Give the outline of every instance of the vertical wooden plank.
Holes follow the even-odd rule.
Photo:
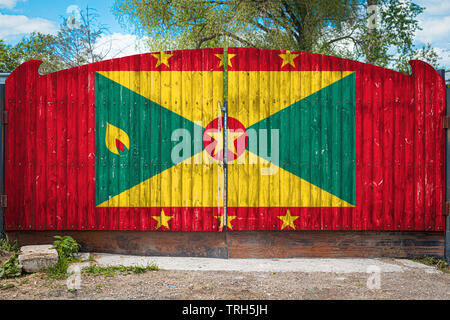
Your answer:
[[[383,134],[384,130],[383,123],[383,115],[384,111],[383,107],[384,103],[383,90],[383,86],[385,79],[384,69],[378,69],[378,68],[373,71],[372,99],[373,111],[372,118],[373,116],[373,155],[372,166],[373,174],[371,183],[371,187],[373,194],[373,208],[371,213],[372,217],[372,230],[383,230],[383,188],[384,184],[383,177]]]
[[[142,72],[150,69],[150,60],[148,55],[146,56],[141,56],[139,66],[137,67],[140,71],[139,84],[144,95],[145,96],[150,94],[151,86],[151,79],[148,72]],[[141,231],[149,230],[151,217],[150,213],[151,209],[149,208],[139,208],[139,221],[137,229]],[[142,146],[147,136],[148,128],[151,122],[149,118],[144,116],[144,114],[148,114],[149,108],[148,100],[145,107],[147,108],[140,115],[144,121],[140,125],[138,129],[140,142]],[[145,182],[146,187],[140,192],[138,204],[142,205],[145,203],[150,203],[150,196],[149,183]],[[150,169],[150,165],[146,160],[144,163],[145,156],[141,154],[140,163],[140,170],[141,180],[143,181]],[[143,152],[148,152],[148,149],[145,148]]]
[[[87,217],[87,229],[92,230],[97,227],[100,230],[104,230],[105,226],[101,211],[96,209],[95,202],[96,193],[95,180],[95,172],[101,168],[99,159],[96,159],[95,153],[96,147],[96,139],[98,139],[98,133],[96,133],[95,114],[96,103],[95,94],[95,90],[96,86],[95,81],[96,77],[95,66],[102,66],[106,64],[91,64],[87,66],[87,80],[86,87],[87,103],[86,107],[87,111],[87,124],[88,130],[86,135],[87,143],[87,161],[86,165],[88,178],[86,186],[87,186],[87,199],[88,203],[87,208],[88,212]],[[100,100],[98,103],[101,104]]]
[[[35,181],[33,162],[35,161],[35,107],[36,73],[35,75],[36,70],[30,65],[26,74],[26,87],[25,94],[23,97],[22,104],[26,110],[25,123],[25,144],[24,146],[26,151],[25,164],[25,173],[24,198],[25,220],[24,229],[31,230],[35,225],[34,191]]]
[[[141,194],[140,189],[134,193],[130,193],[130,206],[128,218],[128,225],[126,230],[137,230],[140,222],[140,212],[139,205]],[[139,133],[142,120],[140,115],[141,109],[136,107],[138,104],[134,95],[130,99],[131,113],[129,119],[129,125],[134,135],[139,141],[139,146],[142,146],[142,140]],[[132,171],[128,178],[130,182],[134,178],[142,182],[141,175],[143,165],[140,157],[139,156],[140,150],[130,150],[132,159]],[[141,89],[140,74],[135,72],[129,72],[130,82],[130,86],[140,92]],[[140,66],[140,55],[134,55],[129,58],[130,63],[129,70],[139,70]]]
[[[86,66],[80,67],[76,86],[78,97],[77,111],[78,115],[78,128],[77,133],[79,154],[78,155],[77,178],[77,189],[78,203],[77,207],[78,217],[78,230],[87,230],[88,224],[88,215],[89,211],[88,204],[89,203],[88,194],[91,191],[87,187],[89,184],[89,178],[87,173],[88,167],[88,157],[89,153],[88,146],[88,134],[89,130],[88,125],[88,109],[89,105],[87,97],[89,81],[88,76],[88,67]]]
[[[416,223],[419,228],[422,227],[425,207],[425,183],[424,176],[426,163],[425,162],[425,106],[426,102],[425,89],[425,85],[426,77],[424,68],[422,67],[414,70],[414,77],[416,81],[413,82],[414,94],[414,104],[415,108],[414,113],[415,117],[410,121],[414,123],[414,140],[412,148],[406,150],[406,155],[408,158],[408,168],[411,162],[415,161],[414,170],[408,173],[406,183],[413,183],[414,189],[413,197],[414,201],[409,207],[408,205],[405,211],[406,224],[405,227],[406,230],[414,230]]]
[[[446,108],[450,108],[450,100],[449,89],[446,87],[444,79],[440,79],[436,81],[437,83],[438,91],[435,97],[436,101],[437,111],[435,116],[439,125],[436,130],[436,148],[434,154],[436,154],[437,159],[435,168],[436,184],[436,209],[433,220],[431,223],[431,230],[438,231],[444,230],[445,224],[445,217],[441,214],[443,211],[443,205],[446,198],[446,170],[445,166],[446,156],[446,137],[449,131],[440,130],[439,121],[444,117],[447,112]]]
[[[351,168],[351,172],[355,172],[356,166],[357,154],[356,154],[358,134],[357,133],[357,115],[356,117],[357,109],[356,98],[357,91],[356,87],[359,76],[357,69],[350,60],[342,60],[341,75],[343,75],[343,72],[354,71],[355,81],[355,87],[351,87],[343,88],[343,92],[347,98],[344,102],[347,106],[352,106],[348,111],[347,117],[348,121],[348,127],[353,129],[353,133],[349,139],[350,143],[356,148],[352,152],[351,160],[347,159],[342,165],[346,168]],[[349,230],[352,228],[353,220],[352,221],[353,213],[358,209],[354,208],[341,208],[333,209],[339,211],[341,218],[341,225],[340,230]],[[356,173],[353,173],[351,183],[348,187],[356,190],[356,207],[358,207],[358,202],[357,197],[358,189],[356,185]]]
[[[433,74],[427,71],[425,80],[424,95],[424,138],[425,142],[424,147],[424,186],[425,190],[424,195],[424,212],[422,217],[415,217],[414,230],[429,230],[430,219],[435,213],[436,206],[435,193],[436,189],[435,185],[436,181],[434,173],[435,159],[436,154],[434,153],[436,141],[435,138],[436,112],[435,97],[437,93],[438,84],[436,83],[437,77]]]
[[[67,71],[62,71],[57,73],[57,93],[56,97],[57,103],[56,107],[57,109],[57,150],[56,154],[57,176],[57,217],[56,226],[57,230],[67,229],[67,142],[67,100]]]
[[[395,152],[394,145],[394,98],[395,100],[394,91],[394,84],[398,76],[390,72],[386,72],[383,83],[383,106],[384,110],[383,115],[383,138],[381,146],[383,149],[382,168],[383,172],[383,205],[382,209],[383,215],[383,230],[394,230],[394,200],[393,202],[394,194],[394,152]]]
[[[362,222],[362,228],[367,230],[372,228],[373,197],[373,190],[372,186],[373,176],[373,121],[374,105],[372,92],[373,74],[372,66],[365,65],[363,70],[364,74],[363,83],[363,90],[361,99],[363,102],[363,111],[362,115],[363,119],[363,124],[362,128],[363,136],[362,141],[363,145],[362,154],[362,173],[365,178],[364,184],[361,189],[364,193],[363,211]]]
[[[194,114],[195,98],[195,94],[194,92],[196,89],[193,83],[195,75],[193,70],[191,71],[195,61],[195,56],[192,51],[183,51],[182,56],[182,60],[183,80],[184,87],[182,87],[182,91],[183,102],[182,109],[185,114]],[[194,197],[193,192],[194,181],[193,180],[193,166],[188,164],[183,164],[181,169],[183,177],[187,177],[187,181],[183,181],[182,190],[182,198],[192,203]],[[194,220],[193,213],[194,215],[194,208],[185,208],[181,215],[182,219],[181,224],[184,230],[191,232]]]
[[[408,89],[408,80],[404,77],[399,77],[397,85],[395,88],[395,98],[394,111],[395,121],[393,130],[394,132],[394,197],[394,219],[395,223],[394,228],[396,230],[401,230],[402,228],[405,204],[404,200],[405,188],[404,182],[405,176],[405,169],[407,168],[405,165],[405,141],[404,136],[406,131],[405,114],[403,111],[410,102],[409,100],[401,99],[404,91]]]
[[[57,144],[57,73],[47,76],[47,86],[48,96],[46,108],[47,112],[46,122],[47,134],[48,138],[46,142],[48,151],[48,155],[46,165],[48,169],[47,178],[47,188],[46,193],[48,210],[47,226],[50,230],[56,229],[57,223]]]
[[[67,155],[66,163],[65,163],[67,171],[67,178],[66,182],[67,186],[67,228],[72,231],[77,225],[77,208],[78,204],[77,181],[77,172],[76,168],[79,151],[77,132],[79,124],[79,112],[75,106],[78,104],[78,95],[77,90],[78,72],[79,68],[72,68],[67,74],[66,90],[65,94],[66,98],[66,109],[67,137],[65,141],[66,145]]]
[[[37,146],[36,159],[36,164],[35,168],[36,172],[35,176],[36,192],[35,196],[36,206],[36,214],[37,218],[36,225],[36,230],[46,230],[47,228],[47,181],[47,175],[46,168],[48,149],[46,129],[46,115],[47,93],[47,82],[43,79],[37,79],[37,85],[36,106],[37,110],[36,115],[36,129],[35,142]]]

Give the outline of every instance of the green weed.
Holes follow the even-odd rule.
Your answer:
[[[6,284],[0,284],[0,290],[5,290],[16,287],[13,285],[15,284],[8,283],[4,283]]]
[[[78,262],[79,260],[75,255],[77,254],[81,246],[72,237],[68,236],[60,237],[62,236],[54,236],[55,240],[52,247],[58,252],[58,261],[56,265],[52,267],[48,268],[44,270],[50,278],[57,279],[64,279],[68,277],[67,270],[69,266],[72,262]]]
[[[447,262],[443,259],[440,259],[435,257],[431,257],[426,255],[423,258],[419,259],[413,259],[413,261],[425,264],[430,266],[434,266],[441,271],[446,273],[450,273],[450,265],[446,263]]]
[[[18,252],[14,252],[7,261],[0,266],[0,278],[10,278],[19,277],[22,273],[22,268],[19,264],[18,256]]]
[[[101,275],[109,277],[114,277],[117,272],[121,274],[129,274],[133,273],[137,274],[141,274],[151,270],[160,270],[156,265],[152,264],[153,265],[141,266],[125,266],[121,265],[115,266],[109,266],[105,267],[96,265],[91,265],[83,268],[82,272],[86,275]]]
[[[19,252],[20,249],[19,248],[17,244],[17,240],[15,240],[12,244],[9,240],[7,235],[4,237],[6,238],[0,239],[0,252]]]

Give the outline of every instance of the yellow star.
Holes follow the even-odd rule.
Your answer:
[[[287,228],[285,227],[289,226],[295,230],[295,228],[294,221],[300,217],[298,216],[291,216],[289,209],[288,209],[285,216],[279,216],[277,217],[283,221],[283,224],[281,228],[282,229]]]
[[[174,55],[172,54],[166,54],[165,52],[161,52],[157,54],[153,54],[151,55],[157,59],[156,67],[160,66],[161,64],[165,64],[168,68],[169,66],[170,68],[168,60]]]
[[[216,155],[218,151],[220,151],[224,149],[224,144],[223,146],[224,139],[223,132],[223,128],[221,128],[221,131],[214,131],[210,130],[205,133],[217,141],[217,143],[214,149],[214,151],[213,155]],[[235,146],[234,141],[244,134],[244,132],[240,130],[235,130],[229,129],[227,130],[228,134],[228,150],[229,150],[234,153],[233,154],[237,155],[237,151]]]
[[[294,67],[295,67],[294,59],[300,55],[298,54],[293,54],[289,51],[287,49],[285,54],[279,54],[283,61],[281,68],[282,68],[286,65],[289,64]]]
[[[217,67],[223,66],[223,54],[216,54],[214,55],[220,59],[219,66]],[[235,54],[228,54],[228,66],[232,67],[231,59],[237,55]]]
[[[232,230],[231,221],[237,217],[238,216],[227,216],[227,228],[230,230]],[[219,229],[222,229],[224,226],[224,217],[223,215],[221,216],[216,216],[214,217],[219,219],[219,220],[220,226],[219,224]]]
[[[164,210],[162,210],[160,216],[151,216],[158,222],[156,228],[157,229],[158,229],[162,226],[167,227],[165,228],[170,229],[168,223],[168,221],[172,219],[174,217],[170,216],[166,216],[164,212]]]

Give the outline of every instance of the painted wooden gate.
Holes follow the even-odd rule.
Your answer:
[[[184,50],[145,54],[100,62],[43,76],[38,73],[39,61],[27,62],[14,71],[6,82],[6,108],[9,112],[6,152],[6,175],[5,188],[10,200],[5,216],[7,230],[138,230],[207,231],[236,230],[405,230],[443,231],[442,207],[445,185],[445,149],[442,121],[445,110],[445,84],[437,72],[423,61],[412,61],[412,75],[405,75],[383,68],[329,56],[281,50],[229,48],[226,55],[222,49]],[[223,65],[228,64],[226,78]],[[228,92],[225,100],[224,84]]]

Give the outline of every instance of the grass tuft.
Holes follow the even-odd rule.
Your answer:
[[[117,272],[121,274],[129,274],[133,273],[138,274],[142,274],[148,271],[154,271],[159,269],[156,265],[152,264],[153,265],[142,266],[136,265],[138,266],[125,266],[121,265],[115,266],[107,266],[107,267],[95,265],[91,265],[83,268],[82,272],[86,275],[101,275],[109,277],[114,277]]]
[[[424,264],[429,266],[433,266],[440,270],[441,271],[446,273],[450,273],[450,265],[446,263],[447,262],[443,259],[432,257],[425,255],[423,258],[419,259],[413,259],[413,261]]]

